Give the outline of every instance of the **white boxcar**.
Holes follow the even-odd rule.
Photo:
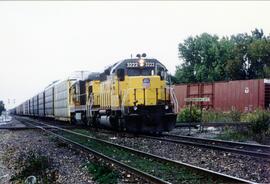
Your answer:
[[[23,103],[24,105],[24,115],[29,115],[29,100],[28,100]]]
[[[66,121],[70,121],[70,97],[69,92],[70,86],[74,83],[73,80],[63,80],[65,81],[58,82],[58,83],[54,85],[54,105],[55,119]]]
[[[19,115],[20,115],[20,106],[19,104],[16,108],[16,114]]]
[[[19,111],[20,115],[23,115],[23,105],[22,103],[19,107]]]
[[[50,87],[46,89],[45,89],[44,93],[45,97],[44,96],[45,100],[45,117],[54,117],[54,87],[52,86]]]
[[[33,111],[34,116],[38,116],[38,95],[37,95],[33,97],[34,99],[34,108],[33,106],[34,109],[34,113]]]
[[[45,115],[45,103],[44,102],[45,96],[44,92],[42,92],[38,94],[38,116],[40,117],[44,117]]]
[[[30,100],[30,115],[34,115],[34,98],[33,96]]]
[[[16,109],[17,114],[22,115],[23,115],[24,109],[24,105],[22,104],[20,104]]]

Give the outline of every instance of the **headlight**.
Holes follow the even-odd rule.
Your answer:
[[[136,107],[138,106],[135,106],[133,108],[135,112],[138,108]]]
[[[165,110],[168,110],[169,106],[167,105],[165,105]]]
[[[146,62],[142,59],[139,60],[139,65],[140,67],[144,67],[145,63]]]

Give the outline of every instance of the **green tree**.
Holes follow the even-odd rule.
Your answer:
[[[233,45],[228,38],[225,37],[220,40],[217,35],[211,35],[207,33],[204,33],[199,36],[194,37],[190,37],[183,42],[185,43],[180,43],[178,49],[179,47],[179,58],[184,61],[182,65],[177,66],[176,75],[177,81],[181,83],[196,82],[209,82],[213,81],[224,80],[227,76],[225,68],[227,60],[231,58],[231,54],[233,51],[234,46]]]
[[[2,111],[5,111],[5,106],[3,102],[4,101],[0,101],[0,115],[2,115]]]
[[[177,66],[175,76],[178,83],[203,82],[207,82],[227,80],[253,79],[270,77],[270,36],[266,37],[264,34],[263,30],[256,29],[249,34],[244,33],[233,35],[230,37],[224,37],[220,38],[216,35],[211,35],[207,33],[204,33],[198,36],[188,38],[178,45],[180,59],[183,63]]]
[[[248,53],[248,57],[250,58],[250,67],[248,71],[249,75],[249,78],[260,78],[269,77],[269,74],[267,74],[266,68],[270,67],[270,41],[265,39],[261,39],[253,41],[250,45],[249,45],[247,53]]]

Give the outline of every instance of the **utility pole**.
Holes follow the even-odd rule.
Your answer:
[[[78,77],[78,72],[82,81],[84,79],[84,75],[86,74],[83,74],[88,72],[89,74],[89,71],[83,70],[78,70],[80,71],[75,71],[76,73],[76,77]]]

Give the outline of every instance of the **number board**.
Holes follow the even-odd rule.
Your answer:
[[[185,98],[184,101],[187,102],[210,102],[210,98],[208,97],[204,97],[206,98]]]
[[[155,65],[155,63],[153,62],[146,62],[145,65],[145,67],[154,67]]]
[[[136,68],[140,67],[138,62],[128,62],[126,66],[128,67],[126,68]],[[145,67],[155,67],[155,63],[153,62],[146,62],[144,66]]]

